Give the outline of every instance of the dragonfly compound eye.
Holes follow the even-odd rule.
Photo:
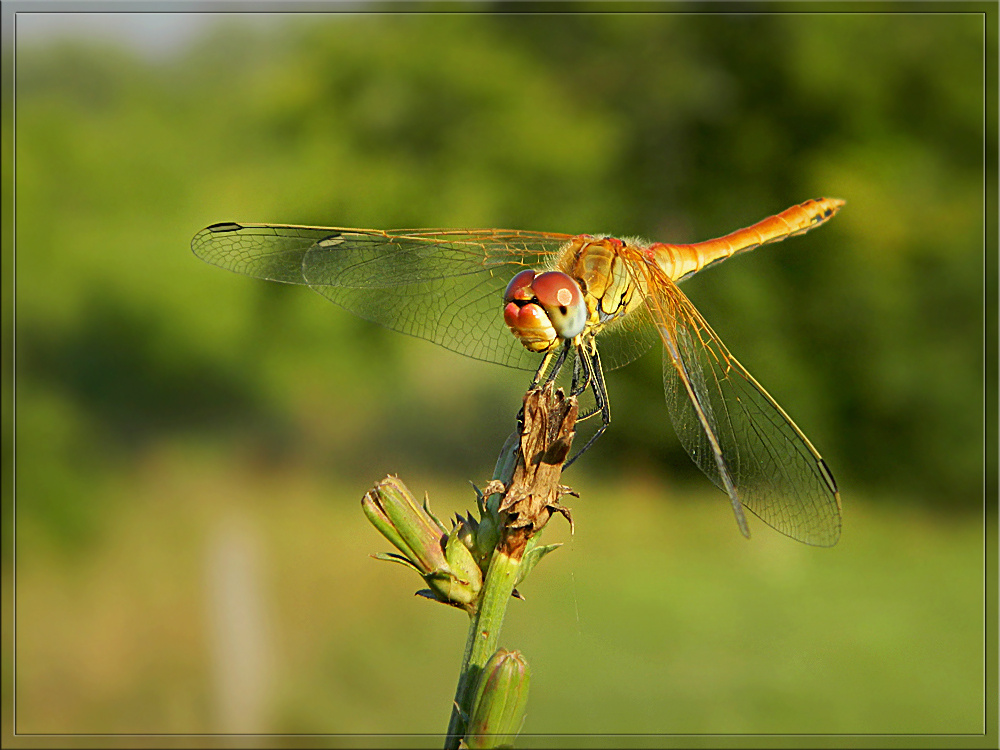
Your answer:
[[[535,300],[535,293],[532,288],[532,283],[535,278],[535,271],[528,269],[519,272],[514,276],[508,284],[505,290],[503,299],[505,305],[512,302],[528,302]]]
[[[562,272],[550,271],[541,274],[534,278],[532,286],[539,304],[544,309],[560,338],[571,339],[583,332],[587,319],[587,310],[580,287],[574,279]]]
[[[529,351],[541,352],[548,351],[561,339],[571,339],[583,332],[587,317],[586,308],[579,285],[569,276],[561,272],[547,272],[537,275],[531,270],[525,270],[518,273],[509,283],[504,293],[504,320],[514,334]]]

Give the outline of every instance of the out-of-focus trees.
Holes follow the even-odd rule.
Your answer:
[[[22,481],[57,499],[152,440],[183,439],[211,446],[225,435],[264,452],[346,469],[361,456],[415,452],[432,467],[483,473],[507,429],[526,377],[430,354],[310,296],[230,277],[191,258],[189,238],[205,224],[227,219],[357,226],[501,226],[569,232],[608,232],[682,242],[718,236],[807,198],[832,195],[849,201],[838,219],[815,233],[725,264],[686,283],[684,287],[730,348],[815,441],[845,485],[921,502],[973,507],[981,501],[982,441],[984,22],[976,15],[341,15],[278,18],[270,27],[228,21],[173,55],[151,59],[123,49],[64,42],[18,50],[16,99],[18,458]],[[590,470],[668,464],[671,472],[694,471],[671,433],[661,391],[658,358],[653,355],[609,377],[615,422],[585,462]]]

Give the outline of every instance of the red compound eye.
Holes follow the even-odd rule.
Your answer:
[[[540,303],[546,307],[567,308],[580,304],[582,297],[579,285],[570,277],[564,273],[556,271],[550,271],[539,275],[534,279],[532,287]]]
[[[560,338],[571,339],[583,332],[587,319],[587,312],[580,287],[576,281],[566,274],[558,271],[551,271],[540,274],[534,278],[532,286],[539,304],[543,307]]]
[[[548,331],[544,336],[546,342],[554,342],[556,338],[571,339],[583,332],[587,319],[587,310],[580,287],[575,280],[563,272],[553,271],[537,274],[531,269],[519,272],[511,279],[504,292],[504,320],[529,348],[539,351],[535,346],[540,344],[539,332]]]
[[[505,290],[503,299],[505,304],[517,301],[530,301],[534,298],[535,294],[532,288],[532,283],[535,278],[535,272],[529,269],[520,272],[514,276],[508,284]]]

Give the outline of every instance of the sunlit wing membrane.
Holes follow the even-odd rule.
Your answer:
[[[679,439],[696,464],[718,486],[730,495],[741,531],[749,533],[739,507],[740,503],[770,526],[795,540],[818,546],[830,546],[838,542],[841,526],[840,500],[833,477],[822,458],[790,418],[734,358],[679,288],[656,267],[644,265],[642,271],[650,275],[648,305],[664,344],[664,383],[668,410]]]
[[[660,344],[660,339],[652,322],[648,309],[644,305],[639,305],[626,316],[616,319],[599,333],[597,340],[603,369],[609,371],[625,366],[644,354],[655,344]]]
[[[227,222],[212,225],[198,232],[192,240],[192,250],[196,256],[209,263],[234,272],[261,279],[294,284],[305,284],[302,274],[301,265],[305,252],[314,244],[336,230],[313,227],[250,224],[240,224]]]
[[[422,338],[469,357],[526,370],[536,370],[539,359],[512,337],[501,316],[502,291],[512,276],[522,268],[544,266],[570,236],[557,234],[496,230],[406,230],[388,231],[229,223],[210,226],[196,235],[191,246],[196,256],[221,267],[258,278],[305,285],[353,313],[398,332]]]

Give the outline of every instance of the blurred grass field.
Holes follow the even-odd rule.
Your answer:
[[[751,542],[740,537],[722,493],[694,490],[674,492],[634,478],[613,482],[566,476],[584,496],[572,502],[577,533],[554,521],[545,538],[566,542],[521,588],[528,601],[513,603],[502,641],[525,651],[535,671],[526,733],[807,734],[976,733],[983,728],[984,635],[982,525],[925,511],[903,513],[845,494],[846,534],[834,550],[809,549],[755,523]],[[28,733],[217,732],[237,689],[219,670],[227,668],[261,681],[256,730],[283,733],[440,733],[450,699],[466,625],[463,614],[411,596],[421,582],[407,571],[366,557],[387,547],[359,512],[364,486],[341,486],[292,469],[254,472],[166,450],[147,457],[110,497],[118,509],[89,549],[72,554],[49,548],[31,527],[20,529],[22,546],[32,551],[19,568],[19,730]],[[225,646],[213,641],[212,583],[221,574],[234,586],[250,575],[243,616],[259,619],[260,636],[226,663]],[[470,488],[406,476],[414,492],[429,489],[435,511],[464,511],[473,498]]]
[[[995,608],[986,610],[986,573],[996,566],[996,456],[984,450],[985,341],[996,341],[995,247],[984,248],[984,185],[997,182],[983,142],[997,116],[983,101],[995,74],[996,26],[975,13],[327,14],[23,14],[3,61],[17,88],[3,131],[6,194],[3,250],[4,474],[3,579],[12,620],[4,622],[3,719],[25,743],[69,742],[158,742],[200,745],[204,737],[137,738],[145,734],[278,733],[260,744],[435,745],[446,726],[467,627],[461,614],[411,596],[421,582],[405,571],[367,558],[386,548],[359,510],[361,495],[385,473],[397,473],[444,516],[474,505],[469,481],[487,480],[530,376],[463,358],[357,319],[310,292],[232,275],[193,258],[189,241],[203,226],[225,220],[353,226],[485,226],[634,235],[682,243],[715,237],[821,194],[846,199],[846,207],[822,230],[725,262],[682,287],[734,354],[785,408],[822,453],[842,487],[845,532],[834,549],[809,549],[753,522],[750,542],[740,537],[727,502],[694,467],[668,424],[658,353],[608,375],[613,425],[564,479],[575,488],[573,537],[558,519],[544,533],[567,544],[536,569],[507,618],[503,645],[524,650],[535,672],[523,745],[843,745],[891,742],[988,746],[996,731]]]

